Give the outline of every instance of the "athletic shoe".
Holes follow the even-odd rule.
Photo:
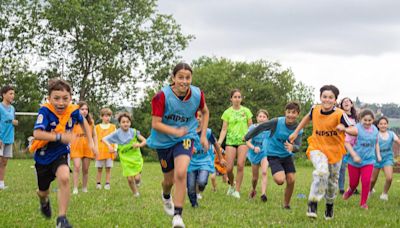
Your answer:
[[[240,193],[238,191],[234,191],[234,193],[232,193],[232,196],[235,198],[240,199]]]
[[[136,198],[140,196],[140,194],[141,193],[137,192],[133,194],[135,196],[133,197],[137,197]]]
[[[198,208],[199,206],[197,202],[194,204],[192,204],[193,209],[194,208]]]
[[[345,192],[342,188],[339,192],[342,196]]]
[[[88,191],[87,188],[82,188],[82,192],[85,193],[89,192]]]
[[[196,194],[198,200],[202,199],[203,198],[201,194],[199,193]]]
[[[333,204],[326,204],[325,217],[326,221],[327,220],[333,219],[334,215]]]
[[[101,184],[97,184],[96,187],[96,189],[100,189],[98,190],[102,189],[102,185]]]
[[[343,194],[342,198],[345,200],[349,199],[352,195],[354,193],[349,187],[348,190]]]
[[[51,210],[50,201],[51,200],[47,199],[47,202],[44,203],[40,202],[40,209],[43,216],[47,218],[51,218],[51,214],[52,214]]]
[[[185,228],[185,223],[184,225],[183,220],[181,216],[182,215],[178,215],[178,214],[174,216],[172,222],[172,227],[175,228]]]
[[[291,210],[291,209],[290,205],[285,205],[287,206],[283,206],[283,209],[290,210]]]
[[[171,195],[169,199],[165,199],[162,193],[162,197],[164,210],[167,214],[168,215],[170,216],[174,216],[174,205],[172,200],[172,196]]]
[[[262,202],[267,202],[267,197],[264,193],[262,196],[261,194],[261,198],[260,196]]]
[[[227,195],[231,195],[235,192],[235,188],[231,186],[229,186],[227,193]]]
[[[380,195],[380,199],[386,201],[388,201],[388,194],[383,193]]]
[[[311,200],[308,204],[308,209],[306,215],[311,218],[317,218],[317,202],[311,202]]]
[[[367,210],[368,210],[368,205],[367,204],[363,204],[362,206],[361,204],[361,208]]]
[[[249,195],[249,199],[254,199],[256,195],[256,191],[255,190],[251,190],[250,194]]]
[[[110,190],[110,184],[105,184],[104,189],[106,190]]]
[[[64,216],[60,216],[57,218],[56,227],[57,228],[72,228],[72,227],[69,223],[66,217]]]
[[[0,190],[4,190],[8,188],[8,186],[4,185],[2,186],[0,186]]]
[[[72,194],[76,195],[77,193],[78,195],[78,188],[73,188],[73,190]]]

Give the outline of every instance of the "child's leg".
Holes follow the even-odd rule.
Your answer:
[[[252,163],[252,190],[255,191],[256,189],[257,184],[259,176],[259,170],[260,166],[258,165],[253,165]]]
[[[380,170],[382,169],[378,168],[374,168],[373,171],[371,179],[371,183],[370,190],[371,192],[374,187],[379,176]]]
[[[88,173],[90,165],[90,159],[88,158],[83,158],[82,163],[82,187],[83,189],[87,189],[88,177]]]
[[[341,162],[336,162],[338,163],[330,164],[328,165],[329,173],[328,181],[328,185],[326,191],[325,197],[326,201],[326,204],[333,204],[335,199],[337,195],[338,187],[338,181],[339,175],[341,168]]]
[[[73,161],[74,165],[73,174],[73,185],[74,189],[76,188],[77,190],[79,183],[79,174],[81,166],[81,158],[74,158]]]
[[[326,188],[327,188],[329,172],[328,167],[328,162],[327,158],[321,151],[315,150],[310,152],[310,159],[315,169],[313,172],[313,180],[310,188],[309,201],[312,202],[319,202],[325,194]]]
[[[129,176],[127,177],[128,183],[128,184],[133,194],[136,194],[138,192],[137,189],[135,181],[135,177],[133,176]]]
[[[2,184],[3,186],[0,186],[4,188],[4,179],[6,170],[6,167],[8,162],[8,158],[3,156],[0,156],[0,181],[2,181]],[[5,146],[3,143],[3,150],[5,150]]]
[[[141,181],[141,173],[137,174],[134,178],[135,178],[135,183],[138,187],[140,185]]]
[[[199,192],[203,192],[204,191],[208,181],[209,172],[206,170],[199,170],[199,172],[197,178],[197,184],[199,191]]]
[[[347,163],[343,161],[345,160],[343,158],[342,161],[339,173],[339,181],[338,179],[339,189],[340,191],[344,191],[345,178],[346,172]]]
[[[226,157],[227,165],[226,169],[229,182],[232,187],[234,186],[234,176],[233,171],[234,163],[236,156],[236,154],[237,152],[235,147],[227,146],[226,147],[226,153],[225,151]]]
[[[198,174],[198,170],[194,171],[187,173],[187,186],[188,196],[192,206],[196,206],[197,204],[196,186],[196,181]]]
[[[359,183],[360,175],[360,168],[355,167],[350,164],[348,164],[348,168],[349,184],[349,189],[351,193],[352,194],[357,187]]]
[[[263,158],[261,161],[261,167],[262,177],[261,190],[261,194],[263,195],[267,194],[266,193],[268,178],[267,174],[268,166],[268,162],[267,158]]]
[[[96,183],[100,184],[101,182],[102,172],[103,168],[102,167],[98,167],[97,172],[96,179]]]
[[[58,198],[59,216],[65,216],[67,211],[70,195],[69,174],[70,170],[68,166],[69,165],[61,165],[57,168],[56,175],[59,189],[58,192]]]
[[[110,184],[111,172],[111,167],[106,167],[106,185],[107,183]]]
[[[175,207],[182,208],[184,204],[186,191],[187,177],[187,169],[190,162],[190,157],[186,155],[178,155],[178,156],[174,158],[174,167],[175,165],[174,174],[174,182],[175,186],[174,191],[174,203]]]
[[[294,190],[295,180],[295,173],[287,173],[286,176],[286,185],[284,199],[284,207],[288,206],[290,205],[290,201]]]
[[[383,169],[383,170],[385,174],[386,179],[385,182],[384,189],[383,193],[386,194],[388,193],[390,187],[392,182],[393,172],[393,167],[391,166],[385,166]]]
[[[217,184],[216,179],[216,171],[214,174],[213,172],[210,176],[211,181],[212,185],[212,190],[215,191],[216,191]]]
[[[369,193],[370,189],[371,178],[373,169],[373,165],[371,164],[369,165],[368,165],[361,167],[361,178],[362,188],[360,206],[361,206],[367,203]]]
[[[240,192],[241,185],[243,180],[245,162],[247,158],[247,154],[248,148],[246,145],[242,145],[238,147],[238,153],[237,164],[237,168],[236,187],[236,191],[239,192]]]

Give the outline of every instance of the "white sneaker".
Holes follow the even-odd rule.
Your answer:
[[[8,186],[4,185],[2,186],[0,186],[0,190],[4,190],[8,188]]]
[[[380,197],[381,200],[388,201],[388,194],[382,193]]]
[[[202,199],[202,195],[199,193],[197,193],[197,198],[198,200]]]
[[[184,225],[183,220],[181,216],[182,215],[175,215],[173,218],[172,223],[172,227],[175,228],[179,227],[180,228],[185,228],[185,223]]]
[[[229,186],[227,193],[227,195],[231,195],[235,192],[235,188],[231,186]]]
[[[101,184],[97,184],[96,187],[96,189],[102,189],[102,185]]]
[[[240,199],[240,193],[238,191],[234,191],[232,194],[232,196],[238,199]]]
[[[73,190],[72,194],[76,195],[77,193],[78,195],[78,188],[73,188]]]
[[[174,205],[172,200],[172,196],[171,195],[169,199],[165,199],[162,193],[162,197],[164,210],[167,214],[168,215],[170,216],[174,216]]]
[[[139,191],[138,193],[137,191],[134,195],[134,197],[139,197],[140,195]]]
[[[82,192],[85,193],[89,192],[88,191],[87,188],[82,188]]]
[[[106,190],[110,190],[110,184],[105,184],[104,189]]]

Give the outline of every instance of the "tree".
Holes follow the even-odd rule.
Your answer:
[[[159,14],[156,10],[156,0],[103,0],[99,1],[81,0],[50,0],[45,2],[36,4],[41,21],[37,24],[41,29],[36,38],[38,50],[41,56],[48,64],[42,72],[44,80],[54,77],[61,77],[71,82],[74,91],[78,96],[78,100],[86,100],[90,103],[99,106],[106,104],[114,104],[121,99],[133,101],[138,93],[137,83],[165,79],[169,67],[178,57],[176,53],[186,48],[192,36],[182,34],[180,27],[171,15]]]

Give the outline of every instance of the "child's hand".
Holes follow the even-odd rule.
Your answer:
[[[64,144],[68,144],[74,140],[76,139],[76,135],[71,132],[66,132],[62,134],[61,135],[61,142]]]
[[[345,131],[346,128],[345,127],[343,124],[340,124],[336,126],[336,129],[339,131]]]
[[[225,159],[221,158],[220,163],[222,167],[226,167],[227,165],[227,163]]]
[[[289,142],[292,143],[293,143],[298,136],[298,134],[294,132],[289,136]]]
[[[254,147],[254,152],[257,153],[261,152],[260,151],[260,148],[257,146]]]
[[[98,153],[98,148],[93,145],[95,144],[91,143],[89,145],[90,150],[94,153],[95,157],[97,157]]]
[[[178,127],[180,128],[176,128],[175,131],[174,135],[178,137],[181,137],[187,134],[188,133],[188,129],[185,127]]]
[[[292,152],[294,149],[294,148],[293,144],[292,144],[287,141],[284,143],[285,148],[288,152]]]
[[[110,153],[115,153],[116,152],[113,146],[111,145],[108,146],[109,152]]]
[[[200,140],[200,142],[205,151],[208,151],[209,147],[208,139],[204,138],[206,137],[201,137]]]
[[[381,155],[377,155],[377,161],[380,162],[382,161],[382,159]]]
[[[18,126],[19,121],[15,119],[14,120],[13,118],[12,123],[14,126]]]
[[[353,156],[353,161],[357,163],[361,163],[362,160],[361,159],[358,155],[354,155],[356,156]]]

